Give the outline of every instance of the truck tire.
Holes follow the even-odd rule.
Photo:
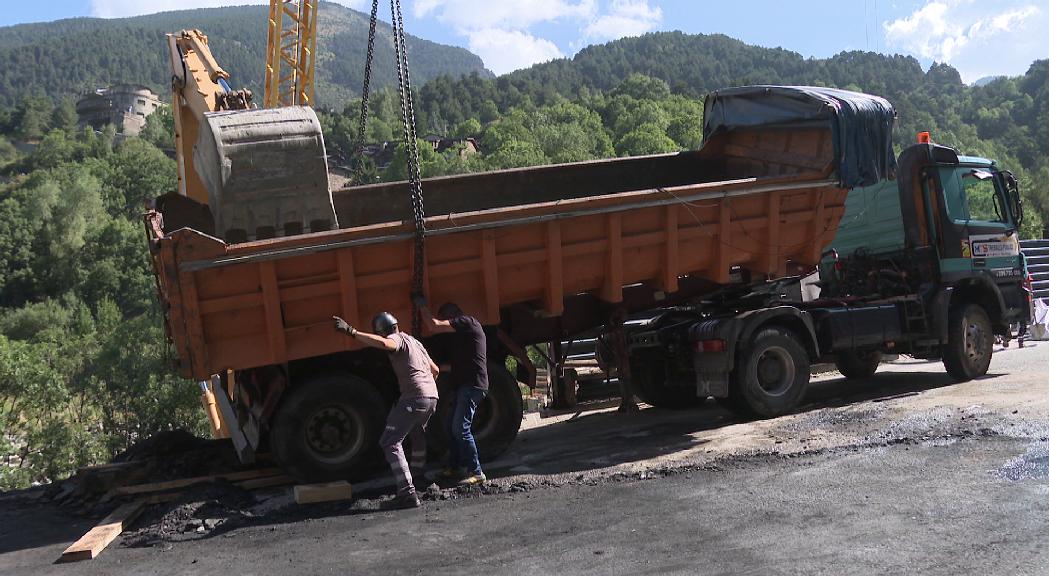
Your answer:
[[[954,308],[949,312],[948,341],[943,347],[943,362],[947,372],[951,377],[960,382],[967,381],[986,374],[992,357],[994,337],[989,318],[985,310],[977,304],[969,303]]]
[[[287,473],[303,482],[320,482],[341,479],[357,479],[370,471],[381,459],[378,441],[384,426],[387,406],[376,389],[365,380],[348,374],[328,374],[314,377],[294,387],[279,407],[270,430],[270,447],[275,460]]]
[[[516,380],[504,366],[490,361],[488,365],[489,393],[479,406],[474,418],[473,433],[481,461],[486,462],[494,459],[500,455],[512,444],[519,430],[523,416],[523,402],[520,389]],[[448,440],[445,429],[451,403],[448,399],[455,393],[447,378],[441,378],[438,384],[441,398],[436,412],[427,428],[427,437],[428,459],[443,458],[447,452]]]
[[[632,374],[631,383],[634,393],[644,402],[658,408],[667,409],[687,409],[701,404],[705,399],[697,397],[694,383],[690,386],[668,386],[667,381],[665,360],[651,355],[644,355],[632,360]]]
[[[512,444],[519,430],[523,416],[523,403],[521,390],[516,380],[502,364],[488,363],[489,393],[475,414],[473,430],[481,461],[490,461],[502,454]]]
[[[876,350],[860,351],[851,350],[838,353],[835,358],[835,365],[839,372],[847,379],[864,379],[872,377],[876,372],[879,365],[882,359],[882,353]]]
[[[779,416],[790,412],[795,409],[805,395],[810,377],[810,362],[806,350],[789,330],[777,327],[768,327],[757,332],[741,355],[732,376],[728,405],[739,411],[763,418]]]

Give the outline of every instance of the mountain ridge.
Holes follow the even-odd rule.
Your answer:
[[[110,84],[125,83],[143,84],[165,96],[170,75],[163,35],[185,28],[198,28],[207,35],[215,57],[231,76],[233,86],[250,88],[260,96],[265,62],[267,8],[263,4],[231,7],[179,10],[118,19],[74,18],[42,23],[30,23],[0,28],[0,60],[7,64],[0,69],[0,105],[14,105],[26,94],[46,94],[54,99],[81,94]],[[334,3],[321,2],[318,19],[317,100],[320,106],[337,107],[360,92],[369,16]],[[410,35],[407,39],[414,81],[421,83],[440,75],[457,76],[472,73],[491,78],[481,59],[464,48],[444,45]],[[373,86],[379,88],[396,84],[390,26],[379,21],[373,71]]]

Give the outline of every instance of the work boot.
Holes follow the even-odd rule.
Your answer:
[[[459,486],[471,486],[483,484],[486,480],[486,476],[481,472],[468,476],[464,478],[459,482]]]
[[[417,508],[421,506],[421,502],[415,492],[408,492],[410,493],[400,494],[394,497],[393,499],[382,502],[380,505],[380,510],[393,510]]]

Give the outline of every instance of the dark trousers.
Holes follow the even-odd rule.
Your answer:
[[[449,416],[445,423],[445,427],[449,444],[449,468],[464,468],[468,474],[475,475],[482,473],[477,449],[472,430],[473,420],[478,406],[487,394],[487,391],[469,386],[462,386],[456,392],[453,398],[454,402],[449,411]]]
[[[402,442],[407,436],[411,435],[414,452],[425,449],[425,427],[437,405],[437,398],[416,397],[400,400],[391,410],[388,416],[385,429],[380,439],[380,445],[385,457],[391,468],[396,482],[398,495],[410,494],[415,491],[409,465],[405,457]]]

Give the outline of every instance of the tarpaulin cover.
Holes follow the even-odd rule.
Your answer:
[[[715,91],[708,95],[705,103],[704,136],[705,140],[719,131],[761,126],[806,127],[829,127],[832,133],[836,168],[841,185],[847,188],[872,185],[884,179],[895,177],[896,161],[892,146],[892,130],[896,114],[894,107],[881,97],[831,88],[796,86],[748,86]]]

